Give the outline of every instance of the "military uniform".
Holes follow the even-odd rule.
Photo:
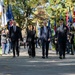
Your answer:
[[[57,29],[56,33],[56,37],[58,41],[59,54],[59,57],[60,59],[65,58],[65,53],[66,47],[67,37],[67,33],[68,29],[67,26],[63,25],[60,25]]]

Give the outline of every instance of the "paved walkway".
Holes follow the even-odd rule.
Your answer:
[[[21,49],[20,57],[12,58],[12,53],[8,55],[6,55],[0,56],[0,75],[75,75],[75,55],[66,55],[66,59],[62,59],[62,60],[57,57],[59,56],[55,54],[55,51],[49,51],[49,58],[47,59],[42,59],[41,56],[41,49],[36,49],[36,57],[34,58],[29,58],[27,52],[27,50],[22,48]]]

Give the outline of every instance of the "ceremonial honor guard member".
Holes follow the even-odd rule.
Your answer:
[[[58,38],[58,42],[59,54],[59,58],[62,59],[62,58],[65,59],[65,52],[67,39],[67,34],[68,30],[67,26],[64,25],[64,20],[62,19],[59,20],[59,25],[61,25],[57,28],[56,35],[57,40]]]

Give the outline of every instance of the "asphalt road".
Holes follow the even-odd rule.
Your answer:
[[[41,56],[41,49],[36,49],[36,57],[34,58],[29,58],[27,52],[27,50],[22,48],[21,49],[20,57],[12,58],[12,53],[11,53],[8,55],[6,55],[0,56],[0,75],[75,75],[75,55],[66,55],[66,59],[62,59],[62,60],[57,57],[59,56],[55,54],[55,51],[49,51],[49,58],[47,59],[42,59]]]

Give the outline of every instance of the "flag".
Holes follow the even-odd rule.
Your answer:
[[[75,7],[74,5],[73,15],[75,16]]]
[[[67,26],[70,32],[71,26],[72,21],[73,23],[72,19],[72,15],[70,10],[69,12],[69,16],[66,18],[68,19],[67,22]]]
[[[73,19],[73,24],[75,21],[75,7],[74,5],[73,16],[74,16]]]
[[[8,28],[9,30],[12,25],[14,18],[12,11],[11,5],[9,4],[7,8],[6,17],[7,15],[8,24]]]
[[[69,16],[68,17],[68,12],[66,12],[66,26],[68,26]]]
[[[69,22],[72,23],[72,15],[70,11],[69,16]]]
[[[1,16],[2,22],[1,26],[4,27],[6,24],[7,26],[7,23],[6,12],[4,13],[2,13],[2,18]]]
[[[2,5],[4,5],[4,1],[2,0],[0,0],[0,15],[2,15],[3,9]]]
[[[0,14],[1,18],[0,19],[2,28],[3,27],[6,25],[7,25],[7,21],[5,8],[3,2],[3,0],[1,0],[0,3]]]
[[[50,20],[48,22],[48,26],[50,29],[51,32],[51,27]]]
[[[0,15],[2,15],[2,6],[0,2]]]
[[[36,27],[37,37],[40,37],[40,28],[38,20],[37,23]]]
[[[7,12],[6,13],[8,22],[10,20],[14,20],[14,19],[13,15],[12,10],[10,3],[7,8]]]
[[[54,30],[56,33],[56,19],[54,19]]]

